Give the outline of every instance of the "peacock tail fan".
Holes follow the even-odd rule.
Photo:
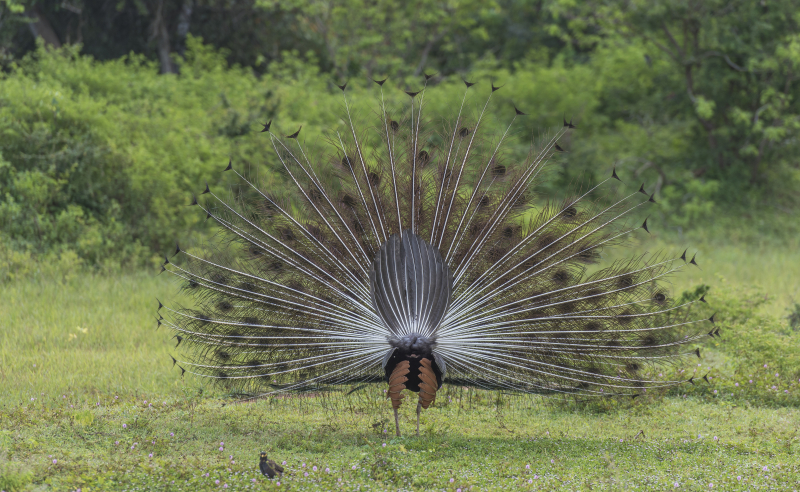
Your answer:
[[[515,108],[494,135],[487,131],[487,110],[496,86],[471,116],[465,107],[471,84],[448,122],[437,126],[423,115],[425,90],[409,94],[406,108],[389,114],[383,101],[384,81],[379,81],[381,93],[373,128],[356,124],[347,94],[342,87],[345,130],[328,135],[329,155],[317,158],[305,147],[299,131],[284,137],[265,126],[265,136],[280,162],[287,186],[262,187],[231,162],[225,171],[236,175],[239,186],[222,195],[208,188],[192,203],[219,226],[220,234],[200,251],[180,249],[163,266],[193,299],[192,307],[159,307],[161,324],[171,327],[178,341],[176,361],[183,372],[217,380],[242,397],[300,393],[349,395],[378,383],[389,383],[393,403],[403,388],[420,392],[420,404],[430,404],[440,386],[497,390],[507,394],[590,396],[632,395],[685,382],[655,376],[660,367],[699,353],[692,346],[714,332],[713,319],[690,319],[688,309],[694,301],[678,303],[670,297],[663,280],[689,265],[684,256],[644,255],[598,269],[604,249],[618,245],[648,224],[631,221],[655,200],[642,189],[618,195],[616,174],[562,201],[545,203],[535,192],[547,165],[562,149],[558,141],[576,127],[570,122],[533,141],[525,158],[509,158],[507,140],[524,114]]]

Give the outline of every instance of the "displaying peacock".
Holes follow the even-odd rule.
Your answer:
[[[570,121],[532,144],[526,158],[509,159],[504,146],[515,122],[526,114],[509,106],[509,122],[494,138],[485,131],[487,106],[498,87],[492,85],[484,104],[470,117],[464,107],[474,84],[468,82],[458,111],[439,133],[423,115],[425,90],[407,93],[409,102],[401,111],[389,112],[384,101],[385,79],[379,81],[381,98],[374,129],[356,125],[345,85],[341,86],[345,131],[330,134],[331,156],[314,159],[303,145],[299,130],[285,137],[274,134],[269,121],[263,129],[282,166],[287,186],[264,189],[231,162],[225,170],[238,176],[239,185],[231,194],[219,195],[208,187],[192,202],[221,227],[222,234],[202,251],[176,249],[176,256],[165,261],[162,269],[176,276],[196,302],[192,308],[159,306],[159,322],[172,328],[183,355],[172,359],[182,371],[214,379],[252,396],[286,392],[325,392],[344,385],[387,384],[399,436],[398,411],[406,389],[417,393],[417,434],[421,408],[428,408],[444,384],[520,393],[598,396],[639,394],[649,388],[670,386],[684,382],[653,377],[655,367],[698,352],[687,347],[717,333],[712,319],[685,319],[686,304],[673,301],[658,281],[696,261],[683,256],[644,255],[600,269],[595,266],[604,248],[618,244],[639,229],[648,230],[647,220],[629,227],[629,217],[656,200],[641,189],[613,199],[601,195],[605,187],[619,179],[615,169],[607,179],[558,203],[544,203],[533,191],[551,157],[563,151],[558,140],[577,127]]]

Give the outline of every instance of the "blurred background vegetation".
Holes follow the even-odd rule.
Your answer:
[[[387,94],[393,105],[408,102],[399,89],[420,89],[423,73],[436,74],[429,83],[429,115],[450,115],[463,95],[462,77],[479,83],[472,102],[483,101],[491,80],[502,86],[490,110],[498,122],[507,121],[512,104],[531,114],[509,152],[523,153],[532,134],[572,116],[580,127],[553,171],[546,190],[554,193],[607,176],[613,165],[630,187],[642,182],[661,204],[653,220],[662,238],[751,245],[765,241],[796,248],[800,225],[800,14],[795,0],[412,0],[405,2],[371,0],[0,0],[0,280],[20,278],[45,265],[113,270],[150,265],[187,235],[203,233],[202,216],[186,211],[192,193],[226,181],[221,171],[230,159],[276,186],[283,180],[260,125],[271,118],[278,133],[290,134],[301,124],[309,142],[341,126],[341,93],[333,84],[348,81],[363,116],[372,117],[378,92],[369,79],[391,76]]]

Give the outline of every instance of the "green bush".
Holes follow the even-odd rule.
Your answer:
[[[0,230],[8,247],[40,257],[71,250],[90,265],[142,263],[157,252],[162,252],[201,218],[196,214],[180,213],[190,199],[190,193],[201,190],[205,179],[216,185],[228,158],[260,165],[269,162],[265,147],[242,138],[256,128],[255,122],[271,115],[274,102],[267,87],[246,70],[226,67],[222,56],[206,49],[195,39],[183,76],[159,76],[157,67],[138,55],[102,64],[79,54],[76,47],[57,51],[40,50],[26,58],[0,81],[0,131],[3,137],[0,161]]]
[[[49,263],[75,255],[75,262],[101,269],[151,264],[174,249],[175,241],[191,241],[209,231],[202,212],[188,208],[192,194],[202,191],[206,182],[218,193],[236,181],[231,173],[221,173],[230,158],[238,170],[256,176],[269,187],[278,188],[284,179],[268,137],[260,131],[264,122],[273,119],[273,132],[286,135],[302,127],[301,141],[324,170],[327,159],[337,157],[325,138],[348,130],[341,91],[319,69],[313,57],[290,53],[259,77],[249,68],[227,65],[225,55],[190,37],[180,75],[160,75],[157,65],[136,54],[102,63],[80,54],[79,46],[53,50],[41,47],[0,76],[0,217],[0,272],[4,279],[25,274],[29,261]],[[502,84],[502,89],[492,94],[484,125],[496,136],[511,122],[514,105],[531,115],[516,119],[508,138],[506,157],[511,163],[526,156],[532,136],[570,116],[578,123],[578,132],[561,142],[570,151],[552,162],[550,178],[540,182],[541,197],[557,196],[578,185],[605,179],[615,163],[628,188],[643,180],[651,191],[654,179],[662,206],[654,211],[664,230],[690,228],[698,223],[733,224],[719,218],[721,211],[737,214],[723,199],[720,181],[691,177],[684,165],[692,150],[685,146],[693,126],[674,113],[642,125],[632,124],[624,112],[611,107],[622,102],[631,108],[657,106],[663,94],[653,91],[658,81],[671,76],[666,63],[641,64],[643,48],[631,44],[615,49],[598,49],[589,61],[580,65],[560,57],[551,62],[534,57],[508,68],[490,57],[475,64],[468,78],[479,84],[468,92],[465,114],[474,122],[489,94],[489,80]],[[433,80],[424,100],[433,127],[454,119],[466,90],[459,76]],[[380,88],[366,78],[348,81],[348,106],[369,132],[379,111]],[[384,98],[391,115],[408,113],[409,99],[401,89],[422,88],[420,79],[392,80],[384,86]],[[765,210],[750,217],[767,217],[754,235],[760,237],[765,229],[791,235],[796,227]],[[734,197],[747,207],[756,197]],[[659,173],[667,173],[671,179],[661,180]],[[675,180],[685,172],[687,180]]]

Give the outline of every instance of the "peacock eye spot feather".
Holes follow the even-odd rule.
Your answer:
[[[566,270],[560,270],[553,274],[552,278],[556,283],[560,283],[562,284],[568,282],[570,278],[570,273]]]
[[[574,207],[570,207],[568,208],[562,212],[562,217],[567,218],[574,218],[577,214],[577,209]]]
[[[295,235],[293,231],[288,227],[283,227],[278,230],[278,232],[282,241],[287,242],[291,242],[295,240]]]
[[[227,351],[221,350],[217,350],[216,354],[217,358],[224,361],[228,360],[231,356],[230,355]]]
[[[488,254],[489,261],[496,262],[503,258],[507,252],[507,249],[500,247],[495,247],[490,250]]]
[[[653,296],[653,300],[658,303],[662,303],[666,301],[667,298],[665,294],[661,292],[658,292]]]
[[[314,203],[318,203],[322,201],[323,197],[323,195],[321,191],[315,187],[314,187],[310,189],[309,188],[308,195],[310,200]]]
[[[649,335],[644,337],[641,341],[641,346],[646,347],[650,347],[654,346],[658,344],[658,341],[656,337],[652,335]]]
[[[319,240],[323,237],[323,234],[321,229],[317,226],[313,224],[306,224],[306,229],[311,236]]]
[[[296,280],[294,280],[287,283],[286,286],[290,289],[294,291],[301,292],[305,293],[305,288],[304,288],[302,283]]]
[[[541,250],[547,249],[552,246],[555,241],[555,237],[548,235],[544,235],[536,240],[537,247]]]
[[[499,164],[493,167],[491,171],[492,175],[492,176],[497,177],[504,176],[506,173],[506,166]]]
[[[340,201],[345,207],[352,208],[356,205],[356,201],[354,197],[348,193],[344,193],[341,197]]]
[[[617,317],[618,322],[623,324],[627,324],[631,323],[634,319],[630,311],[625,311],[620,314]]]
[[[218,310],[225,312],[229,311],[233,309],[233,305],[228,301],[224,300],[220,302],[217,305]]]
[[[418,161],[420,165],[424,167],[424,166],[428,164],[430,160],[430,155],[427,151],[423,150],[418,153],[417,158]]]
[[[458,132],[458,136],[462,138],[464,138],[468,136],[470,132],[470,130],[466,127],[462,127]]]
[[[380,175],[374,171],[370,171],[368,174],[368,178],[369,182],[372,186],[377,186],[380,184],[381,180]]]
[[[252,293],[256,291],[256,287],[253,283],[249,282],[242,282],[244,283],[240,284],[239,289],[248,293]]]
[[[483,223],[474,223],[470,225],[469,230],[469,235],[473,237],[477,237],[485,228],[487,226]]]
[[[389,125],[392,131],[396,133],[399,130],[400,126],[398,122],[393,120],[391,121],[390,121]]]

